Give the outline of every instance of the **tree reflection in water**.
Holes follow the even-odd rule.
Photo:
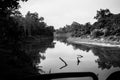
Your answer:
[[[115,47],[117,48],[110,47],[108,48],[109,47],[94,47],[92,50],[95,55],[99,57],[100,58],[95,61],[98,63],[100,69],[101,67],[102,71],[104,69],[110,69],[112,67],[120,67],[120,48]]]
[[[103,47],[90,45],[80,44],[68,43],[66,39],[68,38],[56,38],[56,40],[57,40],[64,43],[68,45],[72,45],[75,50],[78,49],[88,52],[89,50],[93,50],[92,51],[95,56],[98,56],[98,59],[94,62],[98,63],[98,68],[101,68],[102,70],[105,69],[110,69],[112,67],[120,67],[120,48],[116,47]]]
[[[106,47],[94,46],[90,46],[75,44],[71,44],[73,45],[75,49],[79,49],[85,51],[89,52],[87,51],[92,50],[92,51],[96,57],[97,55],[98,57],[98,59],[94,62],[98,63],[99,66],[97,67],[100,68],[103,70],[104,69],[110,69],[112,67],[120,67],[120,48],[116,47]]]
[[[1,63],[0,68],[0,80],[3,78],[4,80],[7,79],[17,79],[15,80],[22,78],[33,75],[35,75],[39,74],[42,69],[41,69],[36,65],[39,64],[41,59],[43,59],[44,61],[45,57],[44,54],[47,48],[54,48],[54,46],[53,39],[44,39],[38,42],[34,41],[35,42],[30,42],[29,44],[23,43],[12,44],[6,45],[8,44],[4,45],[2,44],[0,47],[0,65]]]

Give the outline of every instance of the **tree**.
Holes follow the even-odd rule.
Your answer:
[[[19,15],[20,18],[22,16],[20,12],[18,10],[19,6],[20,8],[19,1],[23,1],[23,2],[28,0],[0,0],[0,40],[3,41],[8,41],[6,42],[13,40],[13,41],[18,39],[20,35],[19,33],[20,29],[18,27],[18,22],[17,20]]]
[[[8,15],[10,15],[14,13],[17,8],[18,10],[19,6],[20,8],[19,1],[23,1],[23,2],[28,0],[0,0],[0,15],[6,17]]]
[[[87,22],[84,26],[84,34],[87,35],[85,34],[90,34],[91,30],[90,32],[92,26],[90,22]]]
[[[39,20],[39,21],[43,22],[44,21],[44,17],[40,17]]]
[[[97,14],[94,18],[98,20],[98,21],[105,18],[110,16],[112,14],[109,9],[100,9],[100,11],[97,11]]]
[[[102,30],[98,29],[94,29],[91,33],[92,37],[95,38],[99,38],[104,35],[104,32]]]

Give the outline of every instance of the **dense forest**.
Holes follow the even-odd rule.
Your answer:
[[[6,42],[4,43],[9,42],[14,42],[27,39],[27,38],[31,39],[30,38],[42,37],[45,36],[49,37],[53,37],[54,27],[52,26],[48,26],[44,21],[44,17],[39,17],[38,13],[37,12],[33,13],[32,14],[29,10],[28,12],[25,16],[24,18],[23,16],[19,10],[20,7],[19,2],[21,1],[25,2],[28,0],[0,0],[0,41],[1,43]]]
[[[56,32],[56,34],[59,34],[70,33],[72,37],[78,37],[85,38],[100,39],[102,38],[108,40],[114,40],[112,41],[116,40],[119,41],[120,39],[120,14],[115,14],[111,13],[109,9],[100,9],[99,11],[98,9],[96,16],[93,18],[96,19],[96,23],[95,21],[92,25],[90,22],[88,22],[85,24],[81,24],[77,22],[74,22],[70,25],[66,25],[65,27],[57,29]]]
[[[0,80],[9,80],[7,79],[16,80],[28,80],[32,79],[29,77],[32,75],[40,75],[40,72],[42,72],[42,68],[41,70],[37,65],[42,61],[40,60],[44,60],[45,58],[44,54],[47,48],[53,48],[54,46],[53,41],[53,37],[54,27],[52,26],[48,26],[47,23],[44,22],[44,18],[39,16],[37,12],[33,13],[32,14],[29,10],[25,16],[23,16],[19,10],[20,6],[19,2],[22,1],[22,2],[26,2],[28,0],[0,0],[0,63],[1,63],[0,67],[0,71],[1,77],[0,75]]]

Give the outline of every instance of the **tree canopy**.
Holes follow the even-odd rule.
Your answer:
[[[112,16],[112,14],[109,9],[99,9],[101,10],[97,11],[97,13],[95,17],[94,18],[98,20],[100,20],[110,16],[111,14]]]
[[[21,1],[25,2],[23,1],[28,1],[26,0],[0,0],[0,15],[5,16],[9,14],[9,15],[13,13],[14,13],[14,11],[20,7],[19,2]]]
[[[28,12],[25,16],[24,18],[21,13],[18,9],[20,8],[19,2],[21,2],[19,1],[25,2],[29,0],[0,0],[0,41],[12,42],[13,41],[23,40],[23,38],[39,36],[48,36],[53,37],[54,27],[52,26],[48,26],[47,23],[44,22],[44,17],[39,17],[39,14],[37,12],[31,13],[29,10]]]
[[[70,25],[68,26],[70,27],[66,26],[57,30],[56,32],[60,33],[59,32],[59,31],[63,33],[65,32],[66,33],[72,33],[71,37],[72,36],[77,37],[87,36],[85,37],[90,36],[94,37],[93,36],[97,38],[98,36],[99,38],[102,37],[117,36],[117,37],[120,36],[120,14],[115,14],[111,13],[109,9],[100,9],[99,11],[98,9],[96,16],[95,15],[94,19],[98,20],[92,24],[91,25],[88,21],[86,24],[81,24],[77,22],[74,22]]]

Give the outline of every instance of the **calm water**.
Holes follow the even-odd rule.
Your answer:
[[[1,78],[5,78],[4,80],[9,77],[9,80],[11,77],[11,79],[15,78],[15,80],[20,79],[24,79],[24,77],[28,77],[32,75],[45,74],[55,73],[72,72],[92,72],[96,74],[99,78],[99,80],[104,80],[112,73],[118,71],[120,71],[120,48],[115,47],[117,48],[102,47],[89,45],[75,44],[69,43],[64,39],[61,38],[57,40],[53,40],[53,38],[47,39],[41,38],[40,40],[24,43],[13,44],[5,45],[1,45],[0,50],[0,75],[1,73],[0,79],[1,80]],[[80,78],[80,80],[91,80],[93,79],[88,77],[86,78]],[[78,78],[73,78],[69,79],[69,78],[66,80],[78,80]],[[61,79],[64,80],[66,79]]]
[[[43,55],[47,58],[43,60],[42,59],[40,64],[37,65],[44,71],[39,73],[46,74],[54,73],[69,72],[92,72],[96,74],[99,78],[99,80],[104,80],[112,73],[120,70],[120,49],[118,48],[112,48],[102,47],[94,46],[88,45],[90,46],[74,44],[68,43],[64,41],[60,41],[54,40],[54,48],[47,48],[47,50],[43,53],[40,52],[39,54]],[[81,79],[84,80],[93,80],[89,78],[85,79]],[[65,61],[62,61],[63,60]]]

